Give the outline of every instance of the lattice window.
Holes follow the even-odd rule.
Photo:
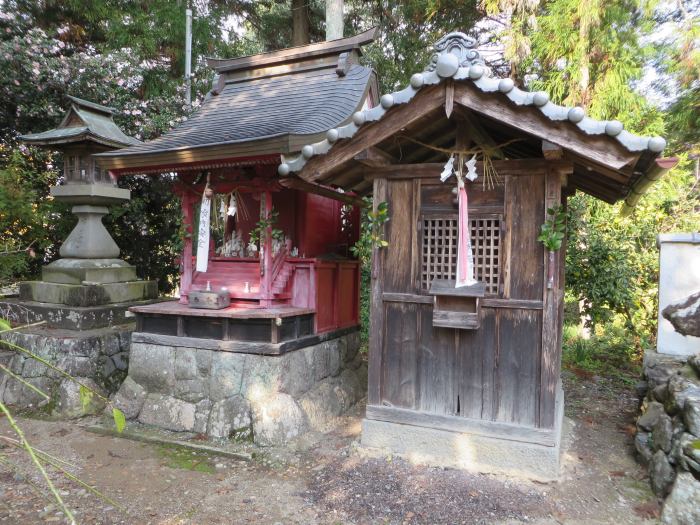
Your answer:
[[[436,218],[423,218],[422,269],[422,286],[425,290],[429,289],[431,281],[436,278],[441,279],[455,279],[457,259],[458,230],[456,217],[446,217]],[[500,256],[500,218],[496,217],[481,218],[473,216],[470,220],[471,226],[471,237],[474,260],[476,279],[486,284],[486,294],[498,294],[499,290]]]

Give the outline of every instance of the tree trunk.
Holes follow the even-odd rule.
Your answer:
[[[310,43],[309,27],[308,4],[308,0],[292,0],[291,8],[292,10],[292,46],[298,46]]]
[[[326,0],[326,40],[333,40],[343,38],[343,8],[344,0]]]

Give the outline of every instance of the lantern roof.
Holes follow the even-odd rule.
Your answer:
[[[38,133],[25,134],[19,137],[22,141],[33,145],[58,147],[64,145],[91,142],[112,148],[121,148],[141,143],[140,141],[123,133],[113,120],[116,110],[112,108],[72,96],[68,96],[71,105],[59,125],[54,129]]]

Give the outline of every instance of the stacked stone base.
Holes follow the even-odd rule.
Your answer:
[[[359,332],[354,332],[324,342],[275,356],[237,353],[199,348],[133,342],[128,377],[114,398],[115,405],[123,411],[128,419],[167,430],[198,433],[217,439],[250,440],[261,446],[283,445],[311,430],[326,431],[332,425],[335,418],[345,412],[365,395],[367,378],[366,365],[358,351],[360,345]]]
[[[117,390],[128,370],[130,337],[133,324],[85,331],[61,330],[39,326],[3,334],[0,338],[29,351],[64,371],[83,383],[105,393]],[[27,409],[47,406],[51,413],[67,417],[74,417],[99,411],[99,406],[88,407],[84,411],[81,404],[76,383],[64,378],[61,374],[19,351],[3,345],[0,354],[0,360],[15,374],[52,397],[48,403],[42,396],[16,379],[0,372],[0,398],[3,402],[16,408]]]
[[[661,518],[663,523],[700,523],[700,354],[689,358],[661,354],[651,351],[644,356],[644,382],[639,386],[642,397],[641,414],[638,419],[635,446],[641,461],[648,466],[652,489],[660,498],[666,498]]]

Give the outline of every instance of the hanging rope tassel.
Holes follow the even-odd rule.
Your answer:
[[[468,199],[466,190],[463,183],[460,180],[458,192],[459,217],[458,222],[458,241],[456,282],[455,287],[469,286],[475,284],[474,273],[473,254],[470,236],[470,224],[468,214]]]

